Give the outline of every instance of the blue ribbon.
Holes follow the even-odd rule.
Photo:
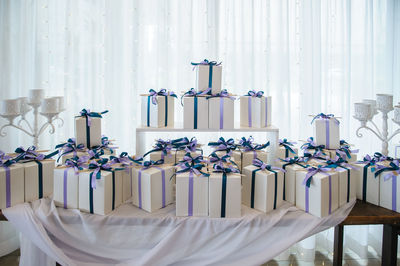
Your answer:
[[[222,184],[221,203],[221,217],[225,217],[226,215],[226,194],[227,178],[227,174],[230,173],[239,173],[239,170],[230,166],[229,168],[225,168],[223,165],[219,164],[214,164],[213,167],[214,171],[212,172],[222,172]]]
[[[208,85],[208,89],[210,89],[208,93],[210,96],[211,94],[212,85],[213,71],[213,66],[219,66],[221,63],[222,62],[218,63],[215,61],[209,61],[206,59],[205,58],[202,62],[198,63],[191,62],[191,64],[195,66],[202,65],[208,65],[209,67],[209,76]]]

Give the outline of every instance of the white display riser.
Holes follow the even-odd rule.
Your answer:
[[[241,128],[217,130],[213,129],[183,129],[182,127],[170,128],[158,128],[140,127],[136,128],[136,155],[143,155],[145,152],[150,150],[156,139],[174,139],[182,137],[186,137],[190,138],[195,136],[200,144],[204,144],[202,147],[205,155],[209,155],[212,150],[207,144],[211,141],[217,141],[219,137],[230,138],[234,138],[236,143],[241,137],[246,137],[253,136],[256,143],[261,143],[263,144],[270,140],[270,145],[267,149],[268,154],[268,164],[274,165],[275,161],[275,156],[279,135],[279,129],[273,126],[263,128]]]

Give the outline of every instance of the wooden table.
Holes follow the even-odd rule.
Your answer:
[[[1,210],[0,211],[0,221],[7,221],[7,219],[3,214]]]
[[[343,251],[343,230],[345,225],[362,225],[383,224],[382,253],[382,265],[396,265],[397,261],[397,238],[400,231],[400,213],[395,212],[369,203],[365,203],[359,200],[358,200],[348,216],[343,222],[335,227],[334,232],[334,250],[333,265],[342,265]]]

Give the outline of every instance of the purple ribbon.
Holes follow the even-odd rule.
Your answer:
[[[194,178],[193,171],[190,171],[189,174],[189,183],[188,200],[188,216],[193,216],[193,187],[194,183],[193,176]]]
[[[63,181],[63,195],[64,209],[67,209],[67,180],[68,172],[69,168],[67,168],[64,170]]]
[[[139,205],[140,210],[142,207],[142,198],[141,183],[141,175],[143,170],[145,170],[145,168],[143,168],[139,170],[138,177],[138,191]]]
[[[11,184],[10,175],[10,171],[9,167],[5,166],[2,167],[5,169],[6,175],[6,208],[11,207]]]
[[[158,168],[160,167],[152,166],[155,168],[161,171],[162,177],[162,207],[163,209],[166,205],[166,195],[165,190],[166,186],[165,175],[165,170],[162,168]],[[142,171],[147,169],[150,167],[144,167],[140,169],[138,175],[138,190],[139,206],[140,210],[142,207],[142,196],[141,183],[141,179]]]
[[[395,176],[393,177],[392,178],[392,210],[395,211],[397,210],[397,177]]]
[[[252,105],[252,97],[248,97],[248,126],[251,127],[252,127],[252,107],[251,109]]]
[[[220,129],[223,129],[224,119],[223,120],[224,111],[223,113],[224,109],[224,98],[222,97],[220,97]]]
[[[326,134],[326,148],[329,149],[330,147],[329,142],[330,144],[330,136],[329,132],[330,134],[329,121],[331,120],[326,119],[325,122],[326,128],[325,126]]]
[[[165,179],[165,169],[158,167],[153,167],[161,171],[162,177],[162,207],[163,209],[166,205],[166,195],[165,190],[166,186]]]
[[[328,176],[329,178],[329,214],[331,214],[332,196],[332,190],[331,177],[332,176],[325,172],[331,171],[330,170],[330,168],[321,167],[319,166],[318,168],[312,167],[307,168],[308,171],[304,180],[302,184],[305,185],[305,210],[308,214],[309,210],[309,188],[311,180],[311,179],[315,174],[320,173]]]

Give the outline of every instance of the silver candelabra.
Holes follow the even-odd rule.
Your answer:
[[[359,131],[362,129],[366,129],[370,131],[376,135],[382,142],[382,154],[386,156],[388,155],[388,142],[396,135],[400,133],[400,128],[396,130],[389,136],[388,129],[388,113],[394,109],[394,118],[391,120],[398,125],[400,125],[400,106],[393,107],[393,95],[385,94],[377,94],[377,100],[369,100],[365,99],[360,103],[354,103],[355,111],[354,118],[360,121],[361,125],[356,131],[357,138],[363,136]],[[382,114],[382,129],[381,131],[373,121],[374,116],[378,113],[379,110]],[[374,128],[369,127],[366,123],[370,123]]]
[[[54,135],[55,129],[54,123],[57,119],[60,122],[58,126],[62,128],[64,121],[58,116],[64,109],[64,98],[61,96],[56,97],[44,98],[44,90],[38,89],[32,89],[30,93],[29,97],[22,97],[15,99],[11,99],[3,100],[0,116],[8,120],[8,123],[4,125],[0,128],[0,136],[4,137],[8,134],[3,131],[8,127],[12,127],[22,131],[33,138],[33,143],[37,148],[39,145],[39,136],[50,126],[49,133]],[[33,108],[33,127],[31,124],[26,118],[26,116]],[[39,127],[39,114],[47,118],[47,121]],[[19,121],[15,124],[14,121],[18,117],[20,117]]]

